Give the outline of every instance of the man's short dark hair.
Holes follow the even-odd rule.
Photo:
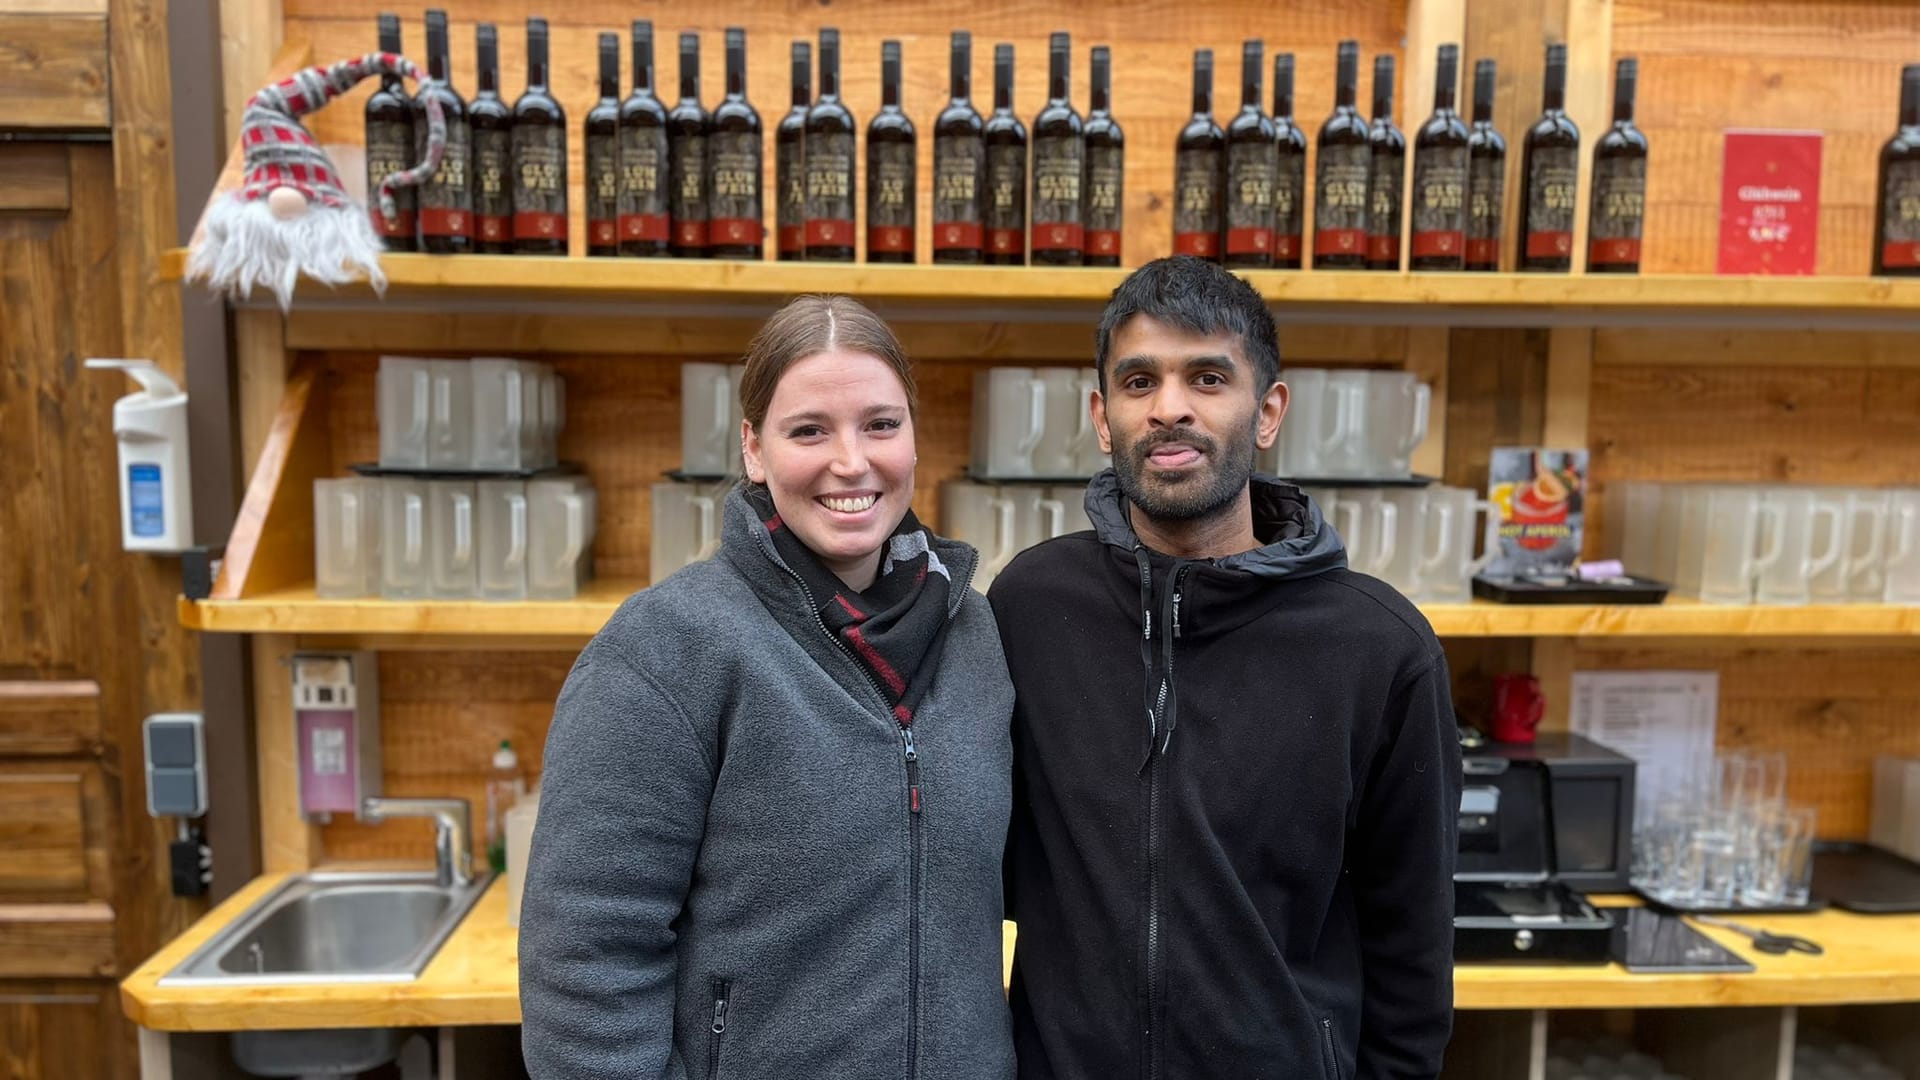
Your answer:
[[[1265,301],[1249,283],[1216,264],[1192,256],[1178,255],[1154,260],[1132,273],[1113,293],[1099,323],[1096,344],[1096,364],[1102,394],[1106,393],[1107,367],[1115,333],[1131,316],[1144,315],[1171,326],[1203,335],[1229,333],[1239,338],[1257,377],[1256,398],[1280,379],[1280,361],[1275,323]]]

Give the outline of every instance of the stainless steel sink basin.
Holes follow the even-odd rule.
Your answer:
[[[433,873],[319,872],[293,877],[259,901],[160,980],[160,985],[264,985],[333,982],[406,982],[417,977],[487,885],[484,874],[465,887],[437,885]]]

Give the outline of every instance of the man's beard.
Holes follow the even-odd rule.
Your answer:
[[[1155,520],[1185,522],[1209,518],[1227,509],[1247,486],[1254,464],[1254,422],[1250,422],[1226,440],[1224,446],[1188,427],[1157,431],[1128,446],[1116,444],[1112,462],[1122,491],[1139,510]],[[1201,468],[1174,483],[1148,478],[1147,460],[1153,449],[1171,443],[1185,443],[1202,453]]]

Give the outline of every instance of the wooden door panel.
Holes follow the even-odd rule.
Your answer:
[[[111,1023],[118,999],[110,983],[63,980],[37,980],[33,981],[0,981],[0,1076],[12,1080],[89,1080],[116,1075],[117,1042],[101,1037],[103,1025]]]
[[[0,765],[0,853],[0,898],[33,899],[79,898],[86,894],[88,883],[86,840],[86,810],[81,773],[15,773]]]
[[[115,953],[115,924],[113,908],[102,901],[66,904],[0,904],[0,977],[113,976],[120,972]]]
[[[0,681],[0,757],[27,756],[97,756],[101,744],[100,687],[94,680]]]

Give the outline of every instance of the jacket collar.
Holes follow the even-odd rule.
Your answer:
[[[1256,473],[1249,483],[1255,536],[1263,546],[1206,562],[1212,568],[1267,579],[1310,577],[1348,565],[1343,543],[1311,498],[1298,486]],[[1084,506],[1101,542],[1129,553],[1143,546],[1131,526],[1128,502],[1111,467],[1095,477],[1088,488]]]

